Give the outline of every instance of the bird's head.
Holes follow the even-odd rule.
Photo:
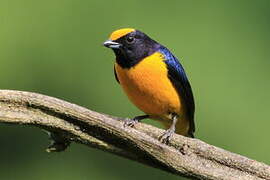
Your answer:
[[[137,64],[139,62],[144,58],[150,55],[156,51],[159,47],[160,45],[145,34],[142,32],[138,30],[136,30],[132,28],[123,28],[125,29],[120,29],[115,31],[110,35],[109,40],[106,41],[102,44],[106,47],[111,48],[114,52],[116,56],[116,60],[119,65],[123,68],[130,68]]]

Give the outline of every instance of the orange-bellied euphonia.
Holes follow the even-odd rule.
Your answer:
[[[161,142],[168,142],[173,134],[175,132],[182,135],[192,137],[195,130],[194,115],[195,108],[193,95],[191,87],[183,67],[175,56],[166,48],[142,32],[131,28],[125,28],[114,31],[110,36],[109,40],[104,42],[104,46],[112,49],[116,57],[116,61],[114,67],[114,71],[116,79],[120,84],[130,100],[141,110],[147,115],[138,116],[124,123],[127,125],[132,126],[137,122],[143,119],[148,118],[159,120],[168,128],[160,138]]]

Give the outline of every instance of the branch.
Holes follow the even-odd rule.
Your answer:
[[[49,132],[53,141],[52,145],[46,150],[51,151],[61,151],[67,148],[71,142],[79,143],[113,153],[126,158],[179,175],[196,179],[270,179],[270,166],[227,151],[211,145],[197,139],[192,139],[178,135],[174,135],[169,145],[162,144],[156,139],[165,131],[149,125],[141,123],[136,124],[134,128],[128,127],[124,128],[122,119],[92,111],[74,104],[69,103],[55,98],[34,93],[8,90],[0,90],[0,123],[18,124],[36,126]]]

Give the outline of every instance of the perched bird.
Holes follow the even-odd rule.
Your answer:
[[[139,121],[146,118],[160,120],[168,129],[160,136],[160,140],[165,143],[169,142],[173,134],[176,133],[186,136],[192,137],[195,130],[194,117],[195,108],[193,95],[191,87],[185,72],[182,66],[176,57],[166,48],[142,32],[131,28],[125,28],[114,31],[110,36],[108,40],[104,42],[104,46],[112,49],[116,57],[116,61],[114,67],[114,73],[117,80],[130,100],[132,102],[141,110],[146,114],[144,115],[138,116],[125,122],[125,125],[132,126]]]

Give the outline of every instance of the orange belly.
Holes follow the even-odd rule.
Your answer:
[[[147,114],[159,118],[164,119],[168,119],[169,113],[173,113],[182,114],[181,100],[177,92],[169,79],[168,80],[166,65],[162,56],[163,55],[158,52],[146,58],[133,67],[129,69],[122,69],[116,62],[115,68],[117,76],[124,91],[127,95],[130,100],[140,109]]]

